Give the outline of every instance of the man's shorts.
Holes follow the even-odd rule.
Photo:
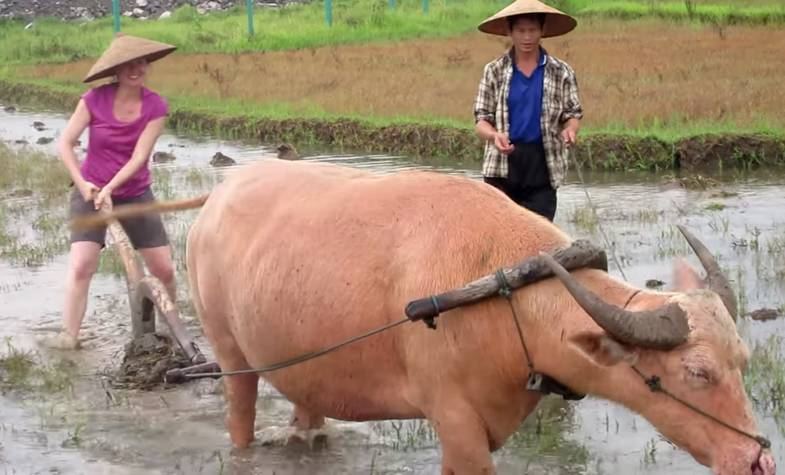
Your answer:
[[[159,213],[151,213],[130,218],[118,220],[128,236],[135,249],[151,248],[169,245],[169,240]],[[86,202],[75,186],[70,197],[69,218],[97,213],[92,200]],[[87,241],[94,242],[105,247],[106,226],[95,228],[76,230],[71,230],[70,242]],[[112,198],[113,206],[136,203],[154,202],[155,198],[150,187],[143,194],[137,197],[123,199],[117,198]]]

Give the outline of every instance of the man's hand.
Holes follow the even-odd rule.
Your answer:
[[[577,142],[578,128],[578,123],[576,119],[572,119],[567,122],[566,126],[561,133],[561,136],[567,148],[569,148]]]
[[[505,155],[510,153],[514,150],[514,146],[509,141],[509,136],[505,133],[496,133],[494,137],[494,144],[497,149],[500,152]]]

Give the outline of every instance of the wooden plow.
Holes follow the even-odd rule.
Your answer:
[[[195,365],[205,363],[206,359],[188,333],[181,319],[175,302],[170,298],[166,289],[162,282],[154,276],[145,274],[143,262],[140,257],[135,251],[127,235],[117,220],[112,218],[107,225],[107,230],[113,241],[113,245],[120,257],[124,267],[129,301],[131,311],[132,333],[134,340],[146,334],[154,333],[156,329],[156,309],[168,327],[173,338],[183,351],[191,363]]]

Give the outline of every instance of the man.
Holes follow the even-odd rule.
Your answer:
[[[548,54],[540,44],[542,38],[564,35],[577,26],[575,18],[535,0],[517,0],[479,25],[479,30],[491,34],[510,37],[513,45],[507,52],[485,66],[474,105],[475,127],[477,134],[486,141],[482,171],[485,182],[499,189],[517,203],[553,221],[557,205],[556,189],[563,183],[568,167],[568,149],[575,144],[583,115],[575,73],[568,64]]]

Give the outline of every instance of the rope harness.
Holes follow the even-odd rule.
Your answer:
[[[729,429],[758,443],[760,447],[759,458],[763,450],[771,448],[771,442],[763,436],[751,434],[735,427],[700,409],[688,402],[683,400],[665,389],[662,385],[659,376],[655,375],[647,377],[634,365],[631,365],[632,369],[638,374],[651,391],[657,393],[661,393],[667,396],[693,411]],[[603,229],[598,213],[589,193],[588,188],[581,172],[581,166],[577,161],[573,147],[569,147],[569,153],[575,164],[575,168],[584,191],[588,203],[598,224],[599,229],[606,244],[607,248],[611,250],[611,254],[624,280],[628,281],[627,277],[615,252],[615,248],[611,246],[606,234]],[[638,289],[629,297],[623,308],[627,307],[635,296],[642,291]]]
[[[168,381],[173,376],[177,379],[193,379],[209,377],[216,378],[222,376],[227,376],[247,374],[260,374],[282,369],[310,360],[337,350],[340,348],[411,321],[408,317],[407,317],[392,323],[387,324],[365,333],[345,340],[336,344],[317,351],[310,352],[281,362],[260,368],[229,371],[194,373],[183,373],[182,370],[172,372],[167,375]]]
[[[663,394],[693,411],[717,423],[726,428],[759,443],[760,449],[758,460],[763,450],[771,448],[771,442],[764,436],[752,434],[729,424],[713,415],[707,413],[701,409],[675,395],[662,386],[660,377],[656,375],[646,377],[635,365],[631,365],[632,369],[639,375],[651,392]],[[533,363],[530,357],[515,309],[511,299],[512,291],[502,271],[496,271],[496,277],[500,285],[499,294],[509,302],[511,313],[517,329],[530,373],[526,389],[538,391],[549,378],[535,372]],[[553,392],[561,395],[566,399],[575,394],[568,389],[566,395],[554,390],[540,392]],[[632,300],[641,291],[637,289],[628,299],[624,307],[625,309]],[[550,384],[555,384],[565,389],[560,383],[551,380]],[[574,397],[574,399],[582,399],[582,397]]]

